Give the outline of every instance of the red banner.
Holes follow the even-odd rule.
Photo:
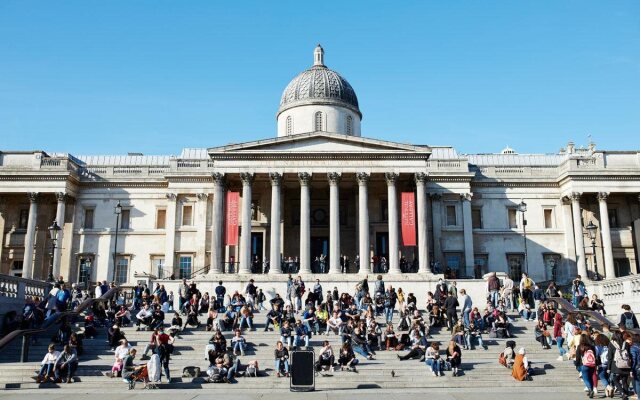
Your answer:
[[[403,244],[405,246],[416,246],[416,229],[415,206],[415,194],[412,192],[401,192],[401,224]]]
[[[227,192],[226,196],[225,209],[225,217],[226,223],[225,228],[225,245],[238,245],[238,235],[239,237],[238,227],[239,192]]]

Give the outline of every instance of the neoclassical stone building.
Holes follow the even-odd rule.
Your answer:
[[[355,91],[343,77],[325,66],[323,49],[316,47],[313,66],[293,79],[284,92],[277,112],[277,137],[218,147],[183,149],[180,154],[168,156],[126,155],[83,156],[32,151],[0,151],[0,273],[45,279],[51,271],[77,281],[110,279],[129,284],[144,276],[177,277],[224,273],[244,275],[253,272],[281,273],[282,259],[297,258],[300,274],[319,273],[317,258],[325,257],[329,275],[341,274],[341,254],[352,260],[344,273],[374,272],[383,256],[389,274],[415,274],[415,279],[430,280],[434,273],[446,270],[459,278],[479,276],[489,271],[502,271],[517,277],[525,269],[537,280],[566,280],[577,273],[591,277],[596,273],[607,278],[638,272],[638,242],[640,238],[640,151],[597,150],[593,144],[585,149],[570,144],[556,154],[519,154],[508,148],[497,154],[460,154],[452,147],[397,143],[361,136],[361,113]],[[401,231],[400,193],[414,193],[416,245],[405,246]],[[238,217],[238,244],[227,245],[229,219]],[[48,229],[54,220],[62,227],[53,256]],[[239,193],[232,217],[226,203],[228,193]],[[595,224],[595,253],[586,225]],[[119,203],[120,215],[113,213]]]

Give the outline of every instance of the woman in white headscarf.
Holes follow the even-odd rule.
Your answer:
[[[512,376],[517,380],[522,381],[530,379],[530,365],[528,360],[526,356],[526,352],[525,348],[520,348],[515,358],[512,370]]]

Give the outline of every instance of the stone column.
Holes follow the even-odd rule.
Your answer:
[[[358,188],[358,208],[359,228],[358,232],[359,242],[359,248],[360,266],[359,273],[364,274],[372,273],[371,267],[369,223],[368,196],[368,183],[370,179],[370,174],[362,172],[357,174]]]
[[[281,187],[282,175],[279,173],[270,173],[269,176],[271,183],[271,203],[270,226],[270,266],[269,273],[281,273],[281,191]]]
[[[330,237],[329,274],[341,274],[340,262],[341,250],[340,241],[340,225],[339,202],[339,184],[341,180],[341,173],[334,172],[328,173],[328,177],[330,189]]]
[[[572,219],[572,210],[571,203],[566,201],[563,197],[562,203],[563,221],[565,237],[566,254],[564,262],[561,264],[565,266],[561,271],[560,265],[556,266],[556,281],[562,280],[565,276],[563,275],[567,273],[566,278],[572,277],[575,272],[573,270],[573,266],[570,262],[576,263],[576,249]]]
[[[311,274],[310,236],[311,232],[310,223],[310,187],[309,187],[312,175],[306,172],[297,173],[300,184],[300,249],[299,253],[300,271],[301,274]]]
[[[242,197],[241,224],[240,251],[239,262],[239,273],[244,274],[251,274],[251,229],[252,225],[251,216],[252,190],[252,184],[255,176],[251,173],[240,173],[243,187]]]
[[[7,213],[6,210],[6,199],[0,196],[0,268],[2,266],[1,262],[3,254],[4,243],[5,235],[5,226]],[[2,272],[0,269],[0,274]]]
[[[427,204],[426,195],[426,187],[427,173],[416,173],[415,177],[417,197],[417,222],[418,244],[418,249],[419,273],[425,274],[430,273],[430,269],[428,243]]]
[[[225,181],[224,174],[220,173],[213,173],[212,175],[214,186],[212,217],[212,228],[211,243],[211,263],[210,274],[219,273],[224,273],[224,250],[223,243],[224,221],[224,185]]]
[[[571,198],[573,221],[576,252],[578,274],[582,276],[583,279],[588,279],[585,257],[585,252],[583,230],[581,214],[580,201],[581,193],[573,192],[575,193],[571,193]]]
[[[57,192],[56,195],[57,203],[56,218],[55,220],[61,229],[58,234],[56,242],[56,247],[54,251],[53,262],[53,275],[56,279],[60,276],[61,266],[62,242],[64,234],[65,216],[67,194],[63,192]],[[68,282],[70,277],[65,277]]]
[[[167,205],[165,227],[165,257],[164,268],[170,275],[175,273],[174,269],[175,251],[175,239],[176,223],[177,193],[166,193]],[[176,273],[177,278],[179,274]]]
[[[27,230],[24,241],[25,245],[23,264],[23,278],[33,278],[34,272],[33,260],[34,258],[34,247],[35,239],[38,208],[38,204],[37,202],[39,193],[35,192],[31,192],[27,194],[30,202]]]
[[[464,245],[465,251],[465,261],[466,269],[465,274],[468,276],[473,276],[473,271],[475,259],[474,253],[471,208],[471,203],[472,193],[461,194],[463,217]]]
[[[431,197],[432,222],[433,236],[433,245],[434,261],[438,263],[442,264],[441,231],[442,222],[441,209],[441,194],[437,193],[433,193],[430,197]],[[440,274],[444,271],[442,265],[441,266]]]
[[[197,201],[195,213],[196,237],[196,251],[194,271],[204,268],[206,261],[206,225],[207,221],[208,193],[197,193]]]
[[[385,173],[385,179],[387,183],[388,195],[388,224],[389,246],[388,262],[389,264],[389,273],[394,274],[400,274],[401,272],[399,265],[399,251],[398,212],[396,187],[395,184],[398,178],[398,174],[394,173]]]
[[[607,199],[610,193],[604,192],[599,192],[597,195],[599,205],[600,221],[602,244],[606,278],[611,279],[616,277],[615,272],[615,267],[612,250],[610,226],[609,221]]]

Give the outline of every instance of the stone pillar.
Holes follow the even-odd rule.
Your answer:
[[[271,183],[271,203],[270,226],[270,264],[269,273],[281,273],[281,191],[281,187],[282,175],[279,173],[270,173],[269,176]]]
[[[311,232],[310,223],[310,187],[309,187],[312,175],[306,172],[302,172],[297,175],[300,183],[300,249],[299,253],[300,271],[301,274],[310,274],[311,272],[310,236]]]
[[[0,273],[8,272],[8,270],[3,272],[2,269],[3,252],[5,235],[5,231],[6,215],[7,215],[6,208],[6,199],[0,196]]]
[[[573,218],[574,232],[576,251],[576,258],[578,273],[584,279],[588,279],[585,256],[585,252],[583,230],[581,214],[580,201],[581,193],[573,192],[571,195],[572,212]]]
[[[207,221],[208,193],[197,193],[197,201],[195,213],[196,237],[196,247],[195,266],[194,271],[204,268],[206,263],[206,225]]]
[[[239,266],[239,273],[244,274],[251,274],[251,229],[252,225],[251,214],[252,192],[252,184],[255,176],[251,173],[240,173],[243,189],[242,194],[241,227],[240,247]]]
[[[165,229],[165,257],[164,270],[170,275],[175,273],[174,269],[175,251],[175,239],[176,223],[177,193],[166,193],[167,203]],[[178,272],[174,276],[179,277]]]
[[[465,261],[466,269],[465,274],[468,276],[473,276],[473,271],[475,259],[473,241],[471,204],[472,193],[461,194],[463,217],[464,245],[465,253]]]
[[[610,193],[604,192],[599,192],[597,195],[599,205],[600,221],[602,244],[606,278],[611,279],[616,277],[615,272],[615,268],[612,249],[610,228],[608,212],[607,199]]]
[[[388,224],[389,246],[388,262],[389,264],[389,273],[394,274],[400,274],[401,272],[399,265],[399,254],[398,207],[397,193],[395,184],[398,178],[398,174],[394,173],[385,173],[385,179],[387,183],[388,195]]]
[[[55,220],[61,229],[58,234],[56,242],[56,247],[54,251],[53,260],[53,275],[56,279],[60,276],[61,266],[62,242],[64,234],[65,216],[67,194],[63,192],[57,192],[56,195],[57,203],[56,218]],[[70,277],[65,277],[68,282]]]
[[[368,198],[368,183],[370,179],[370,174],[362,172],[357,174],[358,188],[358,219],[359,223],[358,227],[360,267],[359,273],[364,274],[372,273],[371,267],[370,246],[369,221]]]
[[[566,278],[570,278],[577,272],[573,270],[574,265],[576,265],[576,249],[572,219],[571,203],[564,203],[567,201],[563,199],[562,206],[564,231],[565,235],[565,243],[566,249],[565,260],[562,264],[566,267],[561,271],[560,266],[556,266],[556,281],[560,281],[564,279],[566,273]]]
[[[224,182],[225,184],[224,174],[218,173],[213,173],[212,176],[214,185],[212,219],[211,252],[211,263],[210,274],[219,273],[224,273],[224,250],[223,243],[224,221]]]
[[[434,262],[440,263],[440,274],[444,271],[442,263],[441,233],[442,220],[441,211],[441,194],[437,193],[433,193],[430,197],[431,197],[432,222],[433,238],[433,244]]]
[[[34,274],[34,268],[33,264],[34,254],[34,247],[35,239],[38,208],[38,204],[37,202],[39,193],[35,192],[31,192],[27,194],[30,202],[27,230],[24,241],[25,245],[23,263],[23,277],[25,278],[32,279]]]
[[[430,268],[428,244],[427,204],[426,195],[426,187],[427,173],[416,173],[415,177],[417,197],[417,222],[418,244],[418,249],[419,273],[425,274],[430,273]]]
[[[330,237],[329,274],[341,274],[340,259],[341,254],[340,251],[340,225],[339,202],[339,184],[341,180],[341,173],[333,172],[327,174],[330,188]]]

